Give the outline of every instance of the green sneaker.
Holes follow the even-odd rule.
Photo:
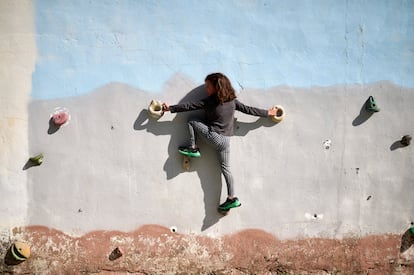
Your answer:
[[[236,197],[232,199],[227,198],[227,200],[217,208],[220,210],[223,211],[231,210],[229,209],[239,207],[241,206],[241,202],[239,201],[237,197]]]
[[[183,155],[190,157],[201,157],[200,150],[198,148],[186,147],[179,147],[179,149],[178,151]]]

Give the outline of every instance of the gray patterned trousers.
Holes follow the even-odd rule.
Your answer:
[[[192,120],[188,122],[190,137],[191,146],[196,146],[195,132],[210,144],[215,150],[218,154],[221,170],[226,182],[228,195],[230,197],[234,196],[233,177],[230,170],[230,136],[225,136],[210,130],[208,126],[202,122],[196,120]]]

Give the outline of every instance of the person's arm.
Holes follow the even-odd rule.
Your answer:
[[[201,109],[203,109],[205,105],[205,100],[199,100],[201,101],[192,102],[188,102],[175,105],[171,105],[171,106],[166,103],[163,103],[163,110],[166,111],[170,111],[171,113],[182,112],[191,111]]]
[[[264,117],[272,116],[276,114],[276,109],[274,108],[272,108],[268,110],[258,108],[244,105],[244,104],[237,100],[235,101],[236,105],[236,110],[240,111],[246,114],[255,116]]]

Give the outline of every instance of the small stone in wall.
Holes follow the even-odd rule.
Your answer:
[[[112,261],[113,261],[121,257],[123,254],[122,250],[118,247],[116,247],[111,253],[109,256],[109,260]]]

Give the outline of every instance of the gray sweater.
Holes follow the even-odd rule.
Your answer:
[[[220,104],[216,96],[214,95],[199,101],[183,103],[175,105],[170,106],[170,110],[172,113],[189,111],[201,109],[205,109],[205,121],[212,131],[216,132],[225,136],[229,136],[233,135],[234,129],[234,116],[235,110],[240,111],[246,114],[262,117],[268,117],[268,111],[266,110],[248,106],[245,105],[236,99]]]

